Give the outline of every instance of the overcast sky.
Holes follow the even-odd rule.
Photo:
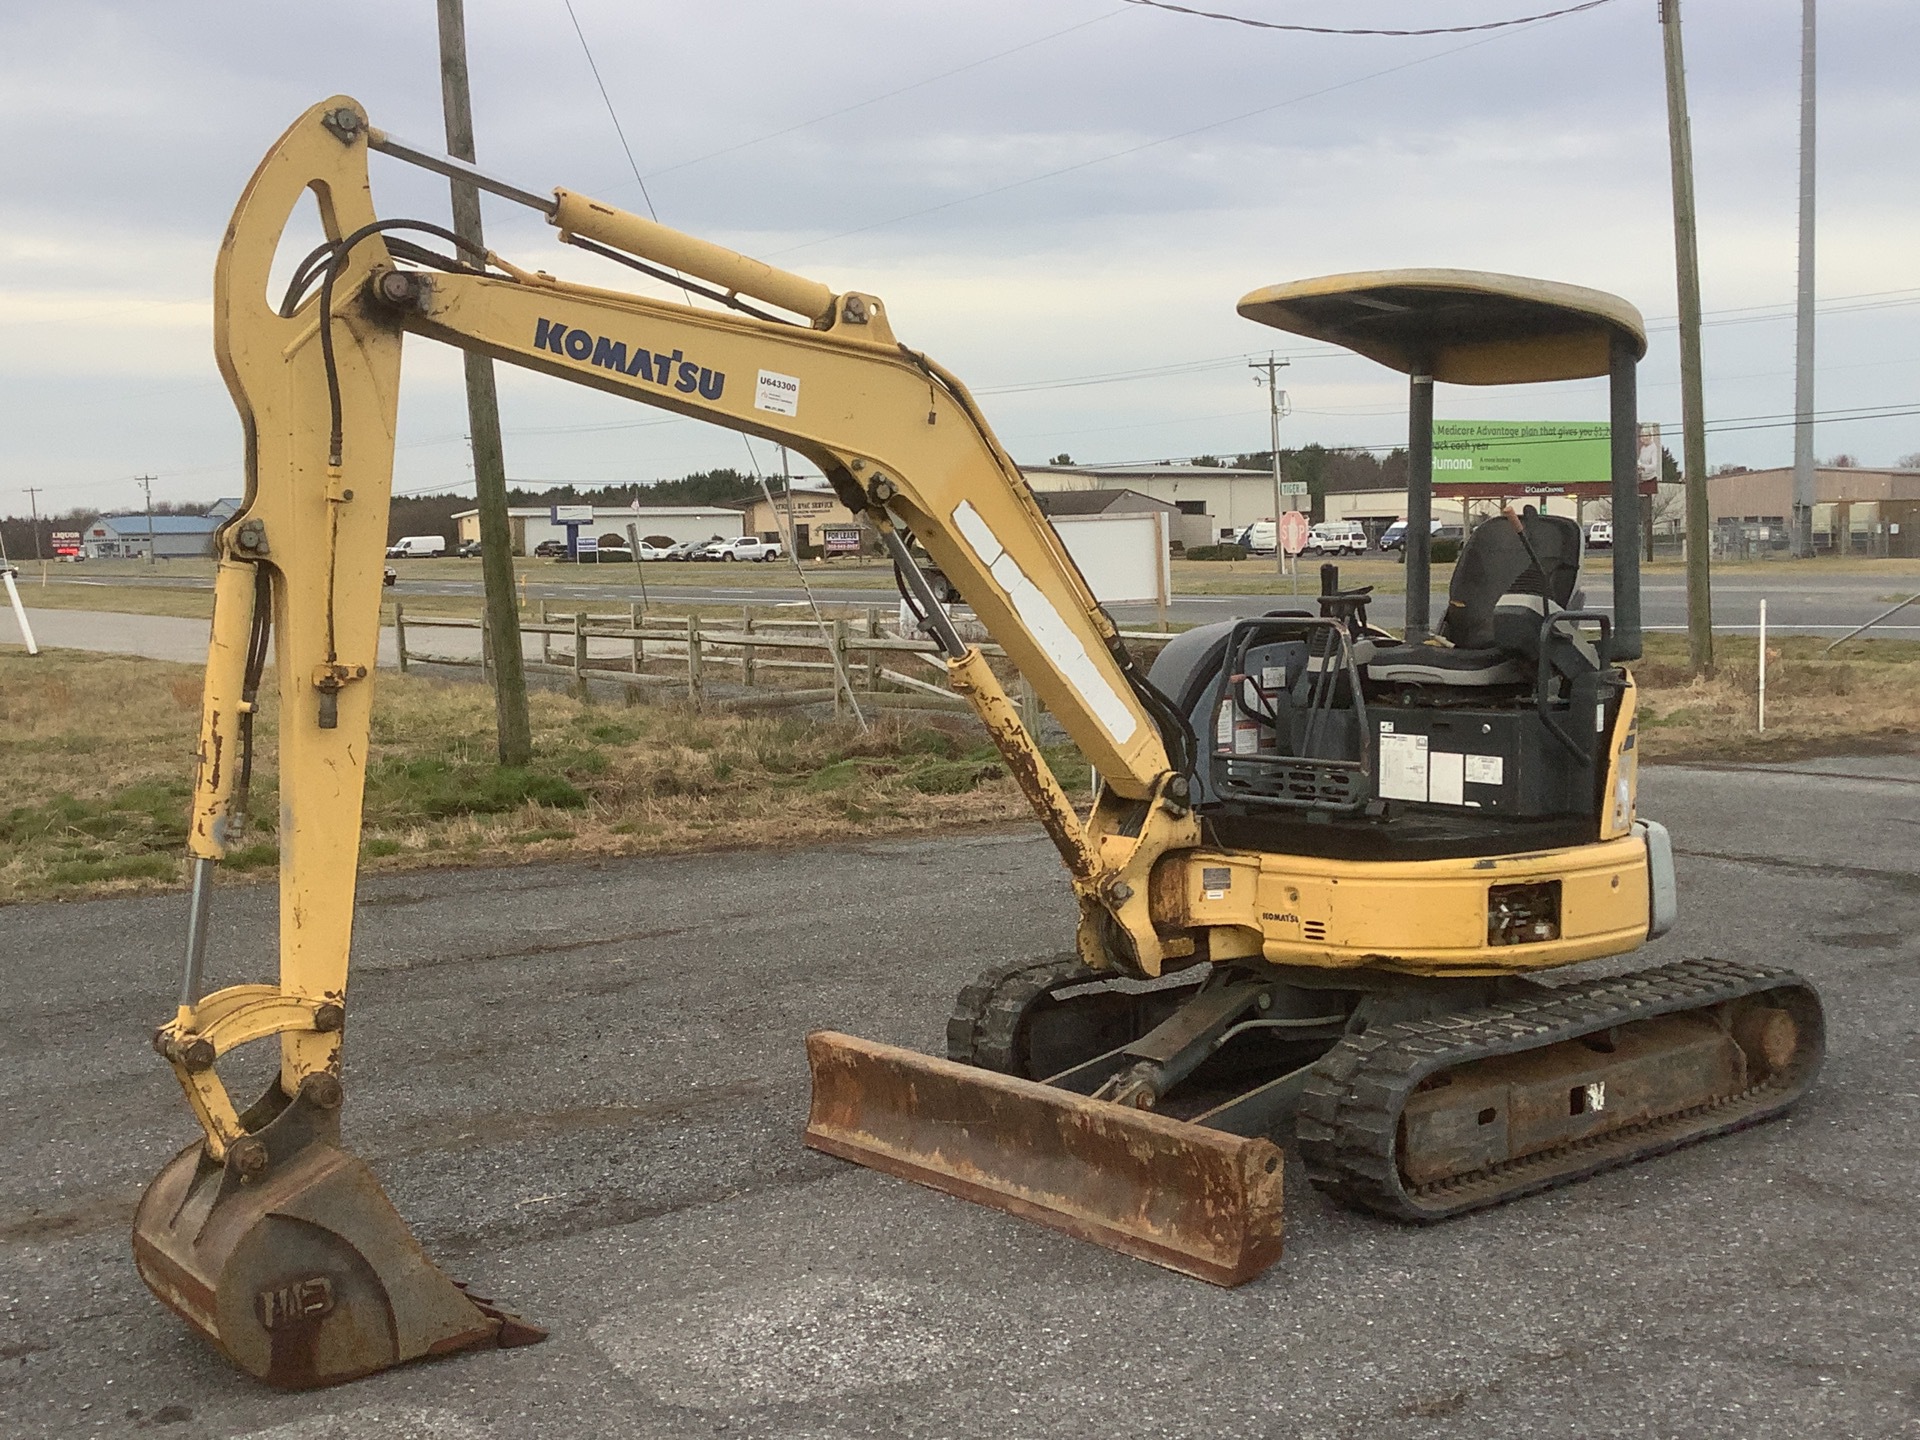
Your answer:
[[[1417,264],[1504,270],[1615,290],[1651,322],[1641,410],[1679,434],[1667,144],[1656,0],[1627,0],[1520,29],[1419,39],[1276,34],[1107,0],[713,0],[701,5],[572,0],[662,221],[887,301],[897,333],[965,378],[1019,460],[1135,461],[1266,448],[1266,402],[1246,363],[1272,346],[1293,354],[1284,444],[1387,445],[1402,439],[1404,380],[1369,363],[1241,321],[1233,304],[1253,287],[1329,272]],[[265,148],[302,109],[336,91],[356,96],[383,129],[441,147],[433,0],[332,0],[331,4],[0,2],[0,368],[0,511],[25,513],[30,484],[44,509],[131,507],[148,473],[157,499],[209,499],[241,490],[240,433],[210,352],[209,297],[214,252],[234,201]],[[1686,28],[1700,218],[1711,463],[1789,464],[1791,429],[1760,427],[1792,410],[1799,0],[1687,0]],[[1910,0],[1828,0],[1820,53],[1819,410],[1920,407],[1920,102],[1913,84],[1920,11]],[[644,202],[562,0],[468,0],[480,163],[539,191],[562,184],[635,209]],[[527,482],[630,483],[748,461],[739,436],[501,366],[508,474]],[[395,488],[410,492],[469,476],[457,356],[409,339]],[[1478,23],[1553,8],[1553,0],[1201,0],[1202,7],[1303,24],[1394,27]],[[1439,413],[1466,418],[1601,418],[1604,382],[1523,392],[1440,388]],[[488,199],[489,244],[525,264],[605,284],[636,279],[555,242],[537,215]],[[1920,415],[1820,425],[1816,449],[1884,464],[1920,448]],[[376,155],[373,186],[381,214],[446,220],[445,185]]]

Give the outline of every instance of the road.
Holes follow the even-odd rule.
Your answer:
[[[329,1393],[276,1396],[233,1372],[145,1294],[128,1259],[126,1228],[141,1185],[193,1130],[176,1088],[143,1039],[171,1009],[183,896],[0,909],[0,950],[9,1000],[0,1039],[0,1433],[23,1439],[127,1434],[180,1421],[179,1435],[316,1440],[737,1436],[821,1440],[866,1436],[1347,1440],[1888,1437],[1920,1435],[1920,1149],[1920,877],[1914,864],[1920,760],[1894,757],[1764,769],[1652,768],[1643,798],[1676,832],[1685,898],[1682,924],[1647,959],[1703,954],[1797,963],[1823,987],[1832,1054],[1816,1087],[1792,1118],[1435,1229],[1404,1228],[1331,1208],[1289,1167],[1288,1256],[1258,1282],[1228,1293],[802,1149],[805,1031],[829,1025],[931,1050],[954,992],[981,965],[1066,944],[1073,910],[1046,843],[1028,830],[932,841],[381,877],[362,887],[348,1056],[348,1131],[427,1246],[453,1272],[553,1327],[545,1346],[415,1366]],[[219,893],[212,962],[219,983],[271,973],[273,894],[241,886]]]
[[[1920,589],[1910,572],[1825,572],[1782,564],[1723,568],[1713,579],[1715,629],[1736,632],[1756,629],[1760,599],[1769,600],[1769,628],[1783,633],[1841,634],[1889,608],[1889,593],[1902,598]],[[799,586],[726,585],[723,578],[647,583],[650,600],[674,606],[800,605],[808,598]],[[1169,611],[1173,620],[1196,624],[1307,604],[1287,594],[1176,595]],[[1681,576],[1656,571],[1642,583],[1643,622],[1651,630],[1684,631],[1687,619],[1685,583]],[[624,605],[642,598],[638,584],[541,580],[527,584],[529,599]],[[897,608],[897,593],[885,579],[831,578],[814,583],[814,594],[825,603]],[[470,597],[477,608],[483,592],[479,578],[409,578],[401,566],[399,583],[387,594],[400,598],[430,595]],[[210,580],[189,576],[116,576],[98,578],[61,575],[61,583],[91,585],[108,594],[114,585],[210,589]],[[1402,597],[1387,594],[1375,602],[1370,619],[1398,631],[1405,621]],[[1920,605],[1876,630],[1890,637],[1920,637]],[[1588,580],[1588,599],[1593,608],[1611,611],[1608,573],[1603,569]],[[1156,618],[1151,606],[1113,606],[1113,614],[1124,625],[1148,625]],[[1303,565],[1302,586],[1309,593],[1317,587],[1317,574],[1310,563]],[[1444,591],[1435,591],[1434,616],[1444,607]],[[696,576],[709,567],[691,566]]]

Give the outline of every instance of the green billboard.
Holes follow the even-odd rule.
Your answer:
[[[1433,479],[1435,490],[1444,493],[1455,486],[1520,493],[1556,493],[1573,486],[1606,485],[1610,476],[1610,431],[1607,422],[1436,420],[1433,427]]]

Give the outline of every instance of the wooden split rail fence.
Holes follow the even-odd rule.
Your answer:
[[[946,686],[939,645],[930,639],[888,632],[879,607],[868,608],[861,624],[849,619],[771,619],[744,610],[736,616],[695,613],[668,616],[632,604],[623,616],[576,611],[556,616],[542,600],[537,617],[521,621],[522,637],[539,637],[537,659],[530,646],[525,668],[532,674],[568,675],[583,695],[589,679],[682,696],[695,708],[763,709],[831,703],[837,715],[848,711],[850,698],[835,672],[844,674],[861,708],[971,712],[971,706]],[[397,599],[392,608],[398,663],[403,673],[416,663],[491,668],[491,643],[485,616],[409,615]],[[436,655],[411,648],[413,634],[422,629],[480,631],[479,658]],[[1013,690],[1028,728],[1038,728],[1041,707],[1025,678],[1015,676]],[[1170,637],[1158,632],[1122,632],[1126,639],[1159,643]],[[1001,646],[979,640],[984,655],[1005,657]],[[808,686],[783,683],[816,676],[827,683]]]

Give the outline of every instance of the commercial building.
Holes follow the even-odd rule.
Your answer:
[[[1499,511],[1505,503],[1533,505],[1544,513],[1581,519],[1582,499],[1571,495],[1526,495],[1507,498],[1465,498],[1447,495],[1437,483],[1432,500],[1432,516],[1442,524],[1468,527]],[[1324,517],[1327,521],[1355,521],[1361,524],[1371,541],[1377,541],[1381,533],[1407,513],[1407,491],[1403,489],[1330,492],[1323,497]]]
[[[1816,553],[1920,557],[1920,470],[1819,467],[1815,472],[1815,503],[1811,522]],[[1708,482],[1708,498],[1716,548],[1722,555],[1790,549],[1789,527],[1793,501],[1793,470],[1781,468],[1711,476]]]
[[[1043,514],[1050,518],[1163,512],[1174,518],[1181,513],[1175,504],[1127,489],[1100,489],[1094,490],[1036,492],[1035,498]]]
[[[99,516],[83,529],[80,550],[89,558],[143,558],[151,554],[155,559],[198,558],[210,555],[213,533],[243,503],[237,499],[220,500],[206,515],[162,515],[132,514]]]
[[[595,507],[592,533],[599,542],[627,544],[627,526],[637,526],[641,539],[671,543],[733,537],[739,533],[740,511],[723,505],[674,507]],[[567,541],[567,527],[552,523],[550,506],[511,507],[508,513],[514,553],[525,555],[546,540]],[[458,512],[453,516],[460,543],[479,539],[479,511],[475,509]]]
[[[1183,465],[1159,465],[1135,467],[1047,466],[1021,466],[1021,472],[1034,492],[1126,490],[1174,506],[1181,518],[1175,526],[1175,538],[1189,548],[1232,540],[1256,520],[1271,520],[1275,513],[1274,479],[1271,470]]]
[[[847,508],[824,479],[798,477],[792,482],[790,495],[776,480],[772,485],[773,505],[763,496],[746,502],[735,514],[736,533],[771,540],[781,540],[783,530],[790,526],[797,553],[823,544],[822,531],[829,528],[842,531],[861,526],[860,518]]]

